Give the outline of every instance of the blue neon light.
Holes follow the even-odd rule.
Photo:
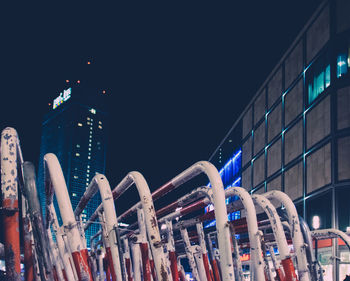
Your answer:
[[[220,169],[219,173],[223,182],[224,188],[226,189],[235,186],[241,186],[241,177],[240,173],[241,165],[241,160],[242,150],[240,149],[236,151],[232,158],[231,158],[222,166],[224,167]],[[240,213],[241,212],[237,211],[227,215],[229,220],[234,220],[240,218]],[[214,220],[205,225],[205,228],[215,226],[216,221]],[[206,213],[214,209],[212,205],[210,205],[205,208]],[[226,205],[234,200],[233,198],[228,198],[225,200]],[[211,186],[209,183],[207,186]]]

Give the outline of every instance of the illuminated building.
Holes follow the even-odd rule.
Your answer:
[[[57,157],[61,165],[66,182],[73,209],[74,210],[93,177],[98,173],[104,174],[105,170],[107,135],[107,125],[106,114],[96,107],[96,98],[92,101],[88,100],[86,91],[80,86],[72,89],[65,89],[53,102],[49,112],[44,118],[42,129],[41,143],[38,174],[38,183],[41,205],[45,213],[44,169],[43,171],[43,158],[46,153],[54,153]],[[85,221],[89,218],[101,201],[98,193],[87,206],[82,215],[82,220]],[[95,234],[99,228],[98,224],[93,224],[86,233],[87,241],[89,245],[89,238],[91,234]],[[59,214],[57,204],[55,204],[57,213]],[[94,96],[98,98],[98,93]]]
[[[242,186],[250,192],[259,194],[275,189],[284,191],[293,199],[300,215],[305,218],[310,227],[315,216],[320,217],[317,225],[320,229],[335,228],[345,231],[350,225],[350,73],[350,21],[348,15],[350,8],[350,1],[338,0],[336,1],[323,1],[281,59],[255,94],[253,98],[209,159],[220,170],[238,149],[242,148],[241,172]],[[330,240],[318,250],[318,257],[325,270],[326,280],[343,280],[346,272],[350,272],[350,257],[348,250],[334,240]]]

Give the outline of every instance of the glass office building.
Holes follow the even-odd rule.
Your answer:
[[[107,142],[107,126],[106,113],[91,105],[97,103],[96,99],[91,101],[85,97],[89,95],[80,87],[66,89],[55,99],[48,114],[43,118],[40,154],[38,173],[38,186],[41,205],[45,214],[45,200],[43,158],[46,153],[54,153],[57,157],[61,165],[66,182],[72,206],[74,210],[92,179],[98,173],[105,174],[105,169]],[[85,221],[89,218],[100,203],[100,196],[97,194],[87,206],[82,215],[82,220]],[[87,242],[89,247],[89,237],[100,229],[98,224],[93,224],[86,233]],[[56,203],[56,213],[60,214]],[[94,95],[97,99],[98,94]]]
[[[311,227],[314,216],[320,218],[320,228],[335,228],[345,231],[350,227],[350,75],[350,19],[348,15],[350,10],[350,1],[339,0],[335,1],[323,1],[279,62],[275,67],[209,159],[220,171],[238,149],[242,148],[242,159],[240,169],[242,186],[252,193],[262,193],[276,189],[284,191],[293,199],[300,215],[304,217]],[[318,255],[321,263],[324,267],[327,280],[343,280],[346,273],[350,273],[350,258],[348,250],[335,239],[323,241]]]

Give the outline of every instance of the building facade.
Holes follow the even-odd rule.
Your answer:
[[[350,227],[350,205],[348,201],[350,196],[350,19],[347,14],[350,9],[350,1],[339,0],[335,1],[324,1],[318,8],[263,84],[209,159],[220,170],[224,168],[237,151],[242,151],[240,171],[242,186],[252,193],[262,193],[276,189],[284,191],[293,199],[299,213],[312,228],[312,222],[315,217],[321,218],[319,228],[335,228],[345,231]],[[348,251],[334,239],[319,250],[319,259],[324,267],[327,280],[343,280],[346,273],[350,274],[350,256]]]
[[[57,157],[61,165],[66,182],[72,206],[74,210],[92,179],[98,173],[105,174],[105,168],[107,145],[107,126],[106,113],[92,106],[93,102],[83,99],[84,90],[78,87],[64,90],[54,101],[49,112],[44,118],[42,126],[42,131],[38,175],[38,186],[40,199],[43,212],[45,213],[45,201],[44,172],[43,159],[46,153],[54,153]],[[101,202],[98,193],[88,204],[82,215],[82,220],[85,221],[90,217],[96,208]],[[95,234],[99,229],[99,224],[93,224],[86,233],[87,242],[90,243],[89,239],[90,235]],[[55,201],[56,212],[59,214],[59,209]]]

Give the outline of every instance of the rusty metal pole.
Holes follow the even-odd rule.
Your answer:
[[[131,264],[130,255],[129,245],[128,238],[124,238],[123,240],[124,248],[124,252],[125,268],[127,275],[127,280],[129,281],[133,281],[132,272]]]
[[[197,231],[199,239],[200,246],[202,250],[203,258],[203,262],[207,279],[209,281],[214,281],[212,280],[211,280],[210,269],[208,259],[208,254],[206,245],[205,241],[205,237],[203,228],[202,223],[197,223],[196,226]]]
[[[285,281],[297,281],[297,277],[292,260],[290,250],[289,250],[287,241],[281,221],[276,209],[272,203],[268,199],[262,195],[255,194],[251,196],[255,204],[259,205],[264,211],[269,218],[272,229],[277,245],[280,256],[281,262],[284,269],[285,275]],[[275,269],[281,272],[280,265]]]
[[[14,280],[16,281],[21,279],[20,272],[20,247],[19,224],[18,187],[17,172],[17,154],[18,138],[16,130],[8,127],[3,130],[1,134],[1,146],[0,151],[1,159],[0,163],[1,169],[2,208],[4,218],[3,222],[5,241],[5,254],[6,276],[8,280]]]
[[[28,281],[34,281],[34,258],[32,250],[31,231],[31,229],[30,220],[28,216],[27,211],[26,201],[23,195],[22,196],[22,216],[23,228],[24,250],[24,256],[25,276],[25,280]]]
[[[29,215],[31,219],[34,239],[36,253],[37,253],[38,264],[40,276],[41,281],[52,280],[53,278],[52,266],[48,250],[49,246],[47,234],[46,230],[44,230],[44,225],[41,210],[40,202],[39,202],[36,184],[35,169],[33,164],[29,162],[24,162],[22,167],[23,171],[24,184],[23,189],[24,196],[26,197],[28,205]]]
[[[277,190],[273,190],[263,194],[263,196],[270,200],[275,200],[284,205],[288,216],[288,220],[292,231],[291,235],[293,243],[294,249],[297,259],[297,266],[298,276],[300,281],[310,281],[310,273],[308,269],[308,266],[306,254],[304,241],[301,230],[300,225],[298,214],[295,206],[293,202],[288,195],[282,192]],[[289,263],[291,262],[289,259]]]
[[[173,281],[178,281],[179,279],[179,275],[177,261],[176,253],[175,248],[175,244],[173,234],[172,222],[171,220],[167,220],[166,222],[167,230],[168,241],[167,245],[167,249],[169,254],[170,266],[173,279]]]
[[[83,246],[77,224],[75,219],[66,184],[61,167],[57,158],[53,153],[49,153],[44,156],[45,178],[45,185],[47,197],[47,206],[53,204],[53,195],[55,194],[59,207],[64,229],[68,239],[72,253],[72,255],[79,280],[86,280],[93,281],[91,270],[88,263],[88,250]]]
[[[109,256],[109,264],[112,277],[112,281],[123,281],[123,276],[121,266],[121,260],[119,251],[118,246],[120,246],[118,243],[117,231],[118,223],[115,208],[114,202],[110,186],[108,181],[106,177],[102,174],[95,175],[79,202],[74,212],[76,218],[80,215],[88,203],[91,198],[99,191],[102,201],[104,217],[104,228],[106,239],[109,240],[109,249],[106,248],[107,256]],[[83,227],[81,233],[84,234]]]
[[[146,225],[147,236],[149,240],[149,244],[154,258],[155,266],[157,274],[157,279],[160,281],[172,281],[172,276],[168,271],[167,264],[165,256],[163,252],[163,248],[161,242],[157,219],[151,193],[148,185],[141,173],[134,171],[128,174],[113,190],[113,198],[118,197],[114,194],[121,194],[125,192],[129,187],[135,184],[139,194],[141,201],[140,205],[143,208],[145,217]],[[101,203],[94,213],[90,218],[88,223],[84,226],[86,230],[97,217],[99,212],[103,209],[103,205]]]

